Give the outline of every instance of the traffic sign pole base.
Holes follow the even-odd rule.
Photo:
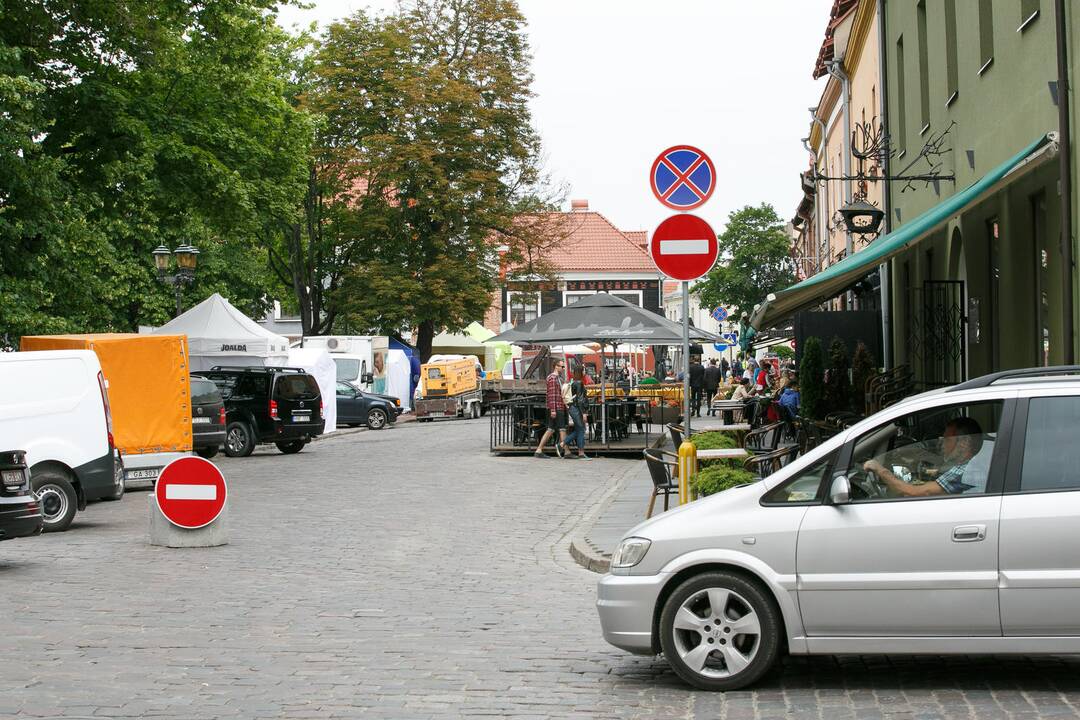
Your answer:
[[[227,522],[228,510],[227,506],[223,507],[220,513],[214,521],[203,527],[195,529],[184,529],[173,524],[162,514],[154,493],[147,496],[149,516],[149,541],[151,545],[174,548],[213,547],[228,544]]]

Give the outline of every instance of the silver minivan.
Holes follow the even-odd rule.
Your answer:
[[[622,540],[598,586],[597,605],[605,640],[637,654],[664,654],[674,670],[689,683],[702,689],[727,690],[752,684],[771,668],[781,653],[998,654],[1080,653],[1080,366],[1003,372],[909,398],[849,428],[761,482],[728,490],[652,518],[632,529]]]

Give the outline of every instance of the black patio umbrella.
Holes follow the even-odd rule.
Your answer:
[[[605,293],[598,293],[581,299],[571,305],[552,311],[493,337],[489,341],[504,341],[517,344],[564,345],[591,342],[600,342],[602,357],[604,345],[615,345],[627,343],[651,345],[680,345],[683,340],[683,326],[656,313]],[[690,326],[690,340],[717,342],[721,340],[717,335]],[[604,442],[607,443],[606,384],[601,383],[602,423]]]
[[[682,343],[682,325],[651,311],[605,293],[598,293],[579,300],[571,305],[552,311],[493,337],[489,341],[505,341],[518,344],[565,345],[589,342],[612,344],[678,345]],[[719,342],[721,337],[691,326],[690,340]]]

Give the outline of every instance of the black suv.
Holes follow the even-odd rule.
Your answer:
[[[213,381],[199,375],[191,375],[190,380],[192,416],[192,428],[193,450],[200,456],[207,459],[214,457],[226,440],[226,416],[222,395]]]
[[[274,443],[283,454],[300,452],[306,443],[323,432],[324,422],[322,398],[315,378],[301,369],[284,367],[215,367],[208,371],[203,371],[199,374],[213,381],[220,391],[224,400],[227,422],[226,426],[225,453],[230,457],[247,457],[258,443]]]
[[[42,534],[43,529],[43,517],[41,504],[30,489],[30,475],[23,450],[0,451],[0,540],[5,540]]]

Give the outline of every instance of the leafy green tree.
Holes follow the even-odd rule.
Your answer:
[[[303,192],[312,125],[308,115],[286,102],[282,54],[289,49],[287,36],[275,23],[272,0],[221,0],[211,3],[159,0],[0,0],[0,178],[11,191],[0,197],[0,238],[9,250],[0,262],[0,295],[6,310],[0,317],[0,334],[10,339],[26,332],[133,330],[138,324],[162,322],[172,314],[172,291],[156,280],[149,252],[158,245],[196,244],[202,252],[193,297],[220,290],[251,314],[265,309],[272,283],[259,233],[278,216],[295,211]]]
[[[799,368],[800,402],[800,414],[806,418],[815,419],[821,419],[825,416],[824,399],[824,352],[819,337],[810,337],[805,342],[801,351],[802,356]]]
[[[539,144],[529,110],[531,75],[523,19],[514,0],[406,0],[394,15],[376,19],[362,12],[330,27],[317,59],[316,82],[306,105],[325,118],[319,162],[344,191],[362,187],[361,196],[344,201],[353,210],[321,225],[349,260],[341,286],[329,290],[338,310],[349,325],[392,331],[416,326],[419,355],[428,357],[434,333],[443,328],[459,328],[483,315],[491,300],[499,265],[493,236],[517,237],[515,217],[536,207],[534,190],[541,177],[538,168]]]
[[[703,306],[734,305],[741,311],[751,313],[754,307],[764,301],[768,294],[789,286],[795,281],[794,265],[790,252],[790,240],[784,232],[784,224],[771,205],[764,203],[759,206],[747,206],[730,214],[724,232],[718,237],[721,260],[697,286]]]

